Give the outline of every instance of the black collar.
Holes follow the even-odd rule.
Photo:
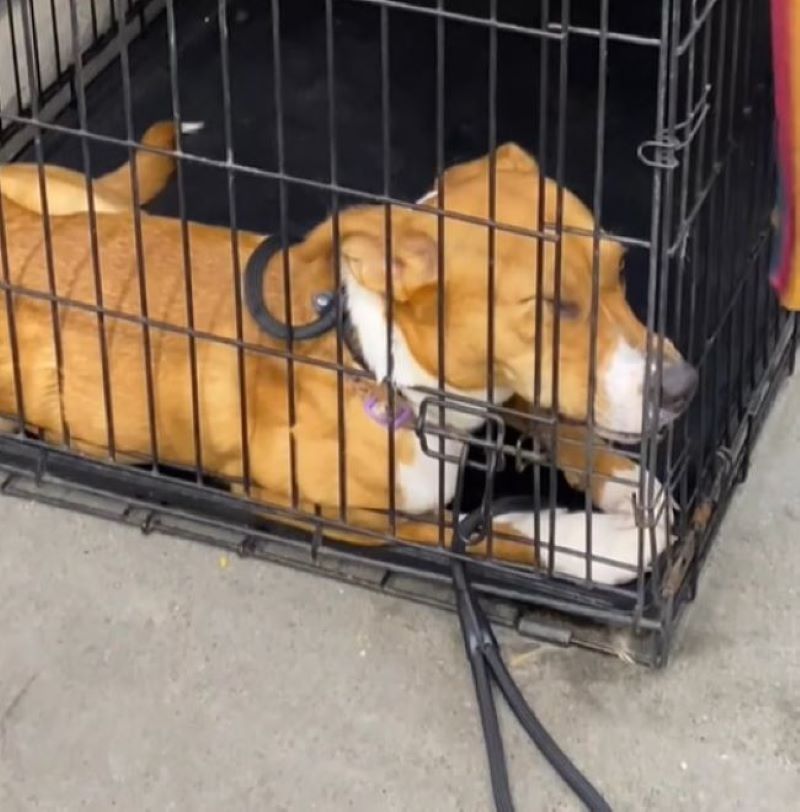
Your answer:
[[[313,339],[333,331],[338,332],[357,364],[367,371],[372,372],[364,358],[356,332],[351,322],[346,304],[346,294],[344,289],[320,292],[314,295],[312,303],[318,315],[317,320],[298,326],[291,326],[275,317],[268,309],[264,297],[264,279],[270,263],[274,256],[284,248],[280,236],[274,235],[266,238],[257,246],[248,259],[244,271],[243,290],[245,304],[249,313],[258,325],[267,335],[278,340],[295,342]]]

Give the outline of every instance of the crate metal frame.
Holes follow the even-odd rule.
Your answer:
[[[592,208],[599,223],[602,217],[603,170],[607,49],[611,41],[658,51],[657,99],[653,138],[640,145],[639,158],[653,170],[650,236],[616,235],[623,243],[649,251],[648,332],[655,337],[687,331],[691,358],[715,384],[700,395],[700,442],[692,442],[688,422],[662,436],[646,433],[640,446],[642,533],[646,532],[662,495],[645,486],[644,470],[655,472],[660,454],[668,457],[666,487],[681,493],[680,538],[661,583],[627,590],[563,581],[543,571],[521,573],[493,562],[469,561],[474,583],[494,621],[530,636],[563,645],[578,644],[651,665],[663,665],[734,485],[746,474],[750,450],[779,383],[793,367],[798,334],[796,318],[782,313],[764,292],[769,243],[767,213],[774,189],[768,87],[758,85],[757,62],[766,58],[742,33],[758,14],[756,0],[691,2],[664,0],[656,36],[611,29],[608,0],[602,1],[596,26],[572,24],[567,0],[558,19],[549,19],[550,2],[543,0],[545,25],[538,27],[499,19],[497,1],[488,3],[486,16],[456,13],[440,2],[426,6],[395,0],[338,0],[375,7],[380,15],[384,173],[382,190],[376,194],[348,187],[336,177],[337,140],[331,139],[331,179],[325,183],[287,173],[282,146],[286,138],[280,84],[276,79],[278,166],[276,172],[234,163],[226,2],[218,2],[227,160],[217,160],[176,150],[180,210],[185,220],[182,167],[186,161],[215,167],[228,173],[231,235],[238,230],[233,188],[238,174],[256,174],[280,183],[280,224],[284,239],[289,229],[285,188],[302,184],[330,192],[334,218],[347,196],[382,205],[416,206],[391,197],[389,63],[390,12],[433,16],[437,34],[437,171],[445,167],[442,109],[445,91],[442,46],[447,22],[476,26],[487,31],[490,69],[488,107],[497,105],[496,64],[499,33],[509,32],[541,39],[543,86],[548,85],[548,48],[559,48],[557,182],[564,189],[564,118],[568,51],[573,41],[598,41],[598,87]],[[447,560],[442,551],[391,546],[366,551],[326,540],[323,519],[310,536],[264,521],[265,507],[206,487],[198,467],[193,482],[163,476],[161,469],[145,470],[81,458],[22,434],[0,436],[0,469],[6,473],[2,492],[69,507],[141,527],[216,544],[240,554],[286,563],[445,608],[454,608]],[[59,132],[81,138],[87,168],[91,143],[109,142],[134,150],[132,126],[124,140],[89,131],[86,116],[86,88],[104,69],[120,60],[126,99],[132,90],[127,47],[164,12],[170,44],[170,72],[174,119],[180,124],[179,59],[175,45],[176,7],[172,0],[127,4],[114,0],[115,19],[125,19],[91,44],[77,65],[66,66],[53,84],[32,95],[30,109],[3,110],[0,134],[0,160],[9,160],[32,142],[42,162],[42,134]],[[94,311],[99,319],[122,317],[97,302],[92,306],[51,297],[51,304]],[[753,214],[743,212],[744,189],[731,191],[734,164],[746,178]],[[728,418],[720,422],[718,379],[723,364],[731,375],[723,381]],[[281,28],[275,24],[272,42],[275,76],[281,73]],[[72,102],[78,110],[78,126],[58,124],[58,115]],[[327,58],[330,99],[335,99],[333,40],[329,38]],[[726,339],[742,344],[737,379],[733,351],[719,359]],[[688,291],[683,287],[689,265],[705,269],[690,279],[687,313],[680,310]],[[352,371],[343,367],[341,340],[336,365],[339,386]],[[5,297],[33,295],[4,282]],[[293,356],[291,343],[283,356],[289,366],[310,361]],[[325,0],[326,21],[330,31],[336,2]],[[555,418],[535,418],[541,428],[555,432]],[[437,203],[440,224],[449,216],[440,192]],[[25,48],[32,47],[32,17],[27,16]],[[489,235],[502,228],[494,219],[490,193]],[[28,53],[27,65],[32,88],[36,86],[33,57]],[[497,131],[489,120],[489,151],[497,144]],[[542,154],[549,150],[542,119],[539,138]],[[748,331],[755,340],[746,372]],[[691,494],[687,470],[693,464],[696,474]],[[272,0],[273,20],[280,17],[281,3]],[[192,343],[199,335],[190,323],[185,331]],[[725,80],[726,57],[733,63],[734,73]],[[488,409],[501,420],[508,414],[500,407]],[[242,266],[232,241],[234,270]],[[735,226],[743,222],[749,226],[742,239]],[[337,106],[331,100],[328,117],[334,122]],[[587,448],[592,456],[596,444],[591,431]],[[593,314],[596,323],[597,285],[594,281]],[[750,146],[758,159],[747,169]],[[747,312],[749,292],[754,292],[752,313]],[[534,492],[537,513],[546,509]],[[722,275],[727,260],[736,273]],[[464,408],[446,394],[452,408]]]

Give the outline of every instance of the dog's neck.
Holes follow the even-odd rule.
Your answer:
[[[345,271],[344,277],[349,321],[354,332],[363,358],[370,372],[380,381],[385,380],[395,386],[411,404],[417,413],[425,394],[416,390],[420,388],[439,389],[438,378],[423,367],[415,358],[409,347],[399,323],[395,321],[392,326],[392,367],[390,375],[388,356],[388,326],[384,299],[378,294],[366,288]],[[465,430],[473,430],[485,422],[479,415],[470,415],[452,411],[445,418],[450,425]],[[464,390],[445,384],[445,389],[455,395],[485,401],[489,400],[487,389]],[[505,388],[496,388],[493,394],[494,403],[501,403],[509,399],[513,393]]]
[[[392,332],[392,345],[393,367],[389,376],[388,329],[385,304],[382,298],[359,283],[349,272],[345,271],[344,278],[349,320],[356,337],[363,360],[378,381],[387,380],[401,390],[410,387],[438,387],[438,380],[418,363],[411,352],[400,327],[395,322]],[[416,201],[418,205],[429,202],[436,193],[435,187]]]
[[[349,273],[345,271],[344,278],[350,324],[355,334],[363,360],[378,381],[386,380],[400,390],[417,413],[425,395],[414,388],[439,389],[439,379],[419,364],[409,347],[400,325],[395,321],[392,327],[392,370],[389,376],[388,341],[388,327],[385,302],[380,295],[364,287]],[[445,416],[448,423],[463,430],[471,431],[479,427],[484,421],[482,417],[454,412]],[[453,394],[486,402],[488,398],[488,389],[464,390],[445,384],[445,389]],[[504,388],[494,388],[493,403],[503,403],[511,397],[513,392]],[[432,201],[438,192],[435,188],[417,200],[417,204],[424,204]]]
[[[350,325],[355,333],[362,356],[370,372],[380,381],[386,380],[400,389],[411,387],[437,387],[436,378],[424,369],[412,355],[399,325],[395,322],[392,329],[392,369],[390,375],[388,345],[388,325],[385,313],[385,303],[381,296],[360,284],[351,275],[345,274],[346,299]]]

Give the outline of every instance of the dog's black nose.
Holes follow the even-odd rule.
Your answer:
[[[662,372],[662,392],[661,405],[664,410],[679,411],[686,406],[697,388],[699,376],[696,369],[690,364],[682,360],[664,364]]]

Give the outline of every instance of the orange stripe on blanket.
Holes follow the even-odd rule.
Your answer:
[[[800,2],[789,2],[790,66],[791,125],[791,148],[794,183],[792,188],[794,221],[794,243],[791,249],[791,268],[788,286],[781,300],[784,306],[793,310],[800,310]]]
[[[780,230],[777,266],[773,270],[773,283],[783,306],[792,310],[800,310],[800,3],[795,0],[771,0],[773,50],[778,138],[778,159],[783,197],[778,215],[780,219]]]

